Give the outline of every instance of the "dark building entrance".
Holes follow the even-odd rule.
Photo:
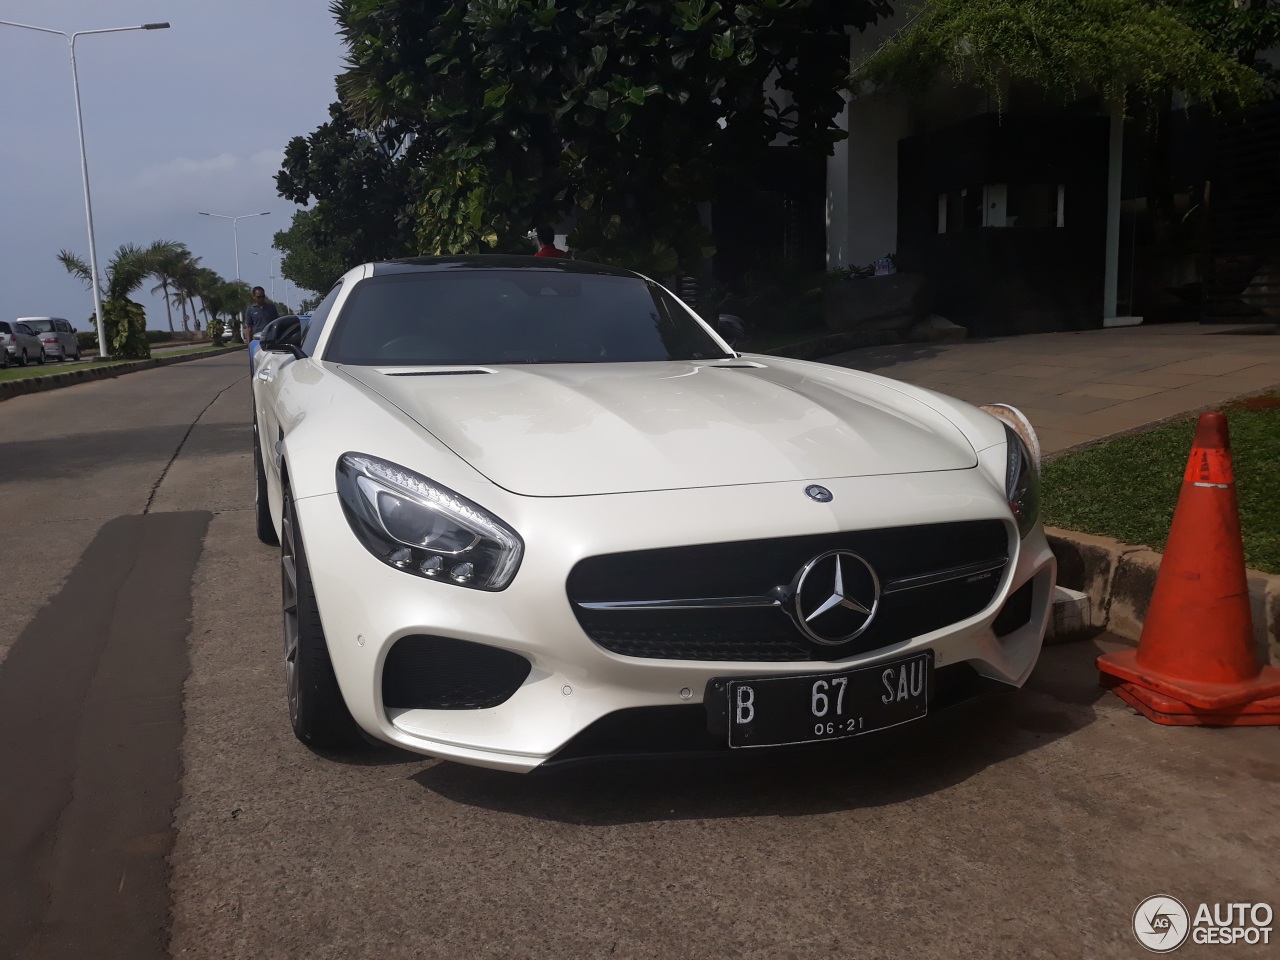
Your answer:
[[[1051,115],[981,115],[899,143],[899,270],[923,273],[933,285],[935,312],[966,327],[974,337],[1101,327],[1103,307],[1109,119],[1064,113]]]

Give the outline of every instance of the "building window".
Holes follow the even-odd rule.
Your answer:
[[[961,232],[982,228],[1030,228],[1035,229],[1060,228],[1064,226],[1065,188],[1063,184],[1005,184],[1001,183],[970,187],[938,195],[937,216],[939,233]]]

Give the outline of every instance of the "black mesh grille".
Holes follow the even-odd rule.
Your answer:
[[[1025,584],[1010,596],[993,623],[993,632],[999,637],[1005,636],[1026,625],[1030,620],[1031,615],[1034,584],[1033,579]]]
[[[688,546],[587,558],[575,566],[566,583],[569,597],[583,630],[599,645],[620,655],[662,659],[772,662],[839,659],[914,637],[977,614],[991,602],[1001,578],[1000,571],[884,594],[872,625],[853,642],[837,647],[812,646],[780,607],[716,610],[585,610],[575,605],[582,602],[764,596],[776,587],[788,585],[807,561],[829,549],[855,550],[876,569],[882,585],[976,562],[1008,558],[1007,525],[993,520],[850,532],[836,534]]]
[[[493,647],[452,638],[415,635],[399,639],[389,652],[383,669],[382,692],[384,706],[390,708],[463,710],[491,708],[509,699],[527,678],[531,668],[530,662],[516,654]]]

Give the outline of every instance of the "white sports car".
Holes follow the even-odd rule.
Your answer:
[[[779,748],[851,738],[902,724],[987,690],[1023,685],[1042,648],[1056,568],[1038,519],[1038,453],[1030,426],[1011,408],[973,406],[878,376],[811,362],[740,353],[660,284],[626,271],[584,262],[526,257],[453,257],[366,264],[347,273],[314,311],[309,326],[277,329],[254,358],[254,423],[259,537],[281,545],[285,668],[292,729],[307,745],[332,748],[364,734],[425,754],[516,772],[591,756]]]

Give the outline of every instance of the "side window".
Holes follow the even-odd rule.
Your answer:
[[[0,334],[10,334],[13,332],[7,322],[0,322]]]
[[[25,324],[16,324],[17,332],[29,336],[34,336],[33,331]]]
[[[324,328],[328,316],[341,290],[341,283],[335,285],[325,298],[316,307],[312,312],[311,320],[302,344],[302,351],[309,356],[313,356],[320,335]]]
[[[63,320],[57,321],[58,328],[61,332],[68,333],[72,332],[69,323]]]

